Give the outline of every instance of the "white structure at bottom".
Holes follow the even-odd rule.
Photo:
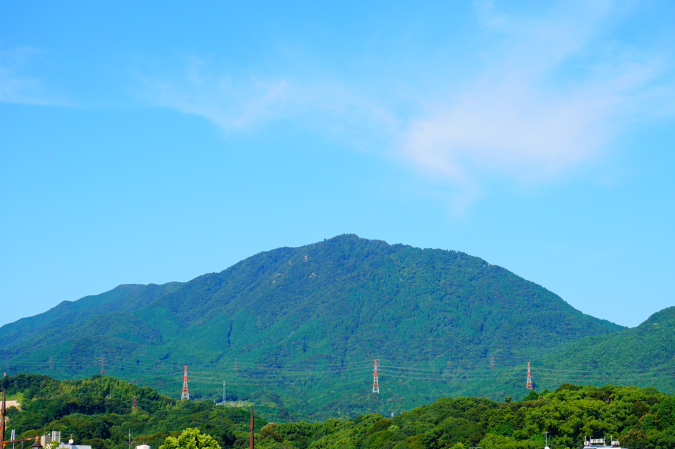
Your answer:
[[[619,440],[613,440],[613,436],[610,439],[610,445],[607,445],[604,438],[596,439],[585,439],[584,444],[584,449],[627,449],[621,447]]]

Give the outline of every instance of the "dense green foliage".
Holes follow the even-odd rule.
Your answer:
[[[255,255],[219,273],[206,274],[186,283],[140,286],[124,285],[104,294],[61,305],[37,317],[0,327],[0,359],[6,358],[8,373],[33,372],[60,378],[76,378],[96,374],[103,357],[107,374],[157,388],[161,393],[179,397],[183,364],[189,366],[192,397],[217,399],[222,393],[222,380],[228,381],[228,398],[252,400],[267,415],[279,421],[301,418],[316,420],[376,411],[383,413],[399,411],[449,395],[482,395],[494,398],[522,394],[522,374],[505,371],[584,337],[614,333],[622,327],[582,314],[553,293],[506,270],[460,252],[415,248],[345,235],[299,248],[282,248]],[[379,397],[369,394],[374,358],[381,360]],[[496,382],[504,372],[508,373],[509,382]],[[491,355],[496,362],[496,370],[488,370]],[[480,378],[497,387],[483,388]]]
[[[479,447],[486,449],[541,449],[544,445],[543,431],[549,432],[549,446],[555,449],[581,448],[584,438],[615,438],[628,448],[675,448],[675,398],[655,389],[607,385],[602,387],[563,384],[554,392],[532,392],[520,401],[496,401],[472,397],[442,398],[433,403],[388,418],[378,414],[365,414],[352,419],[335,419],[314,423],[296,422],[268,423],[257,415],[255,430],[256,448],[263,449],[429,449]],[[23,436],[33,436],[45,430],[60,430],[65,435],[73,433],[77,443],[90,444],[96,449],[125,449],[129,429],[134,437],[132,445],[149,444],[155,449],[164,443],[164,449],[205,445],[211,447],[244,449],[248,444],[249,409],[217,406],[211,401],[193,401],[175,402],[149,389],[138,387],[104,376],[78,381],[57,381],[41,376],[12,376],[1,381],[10,394],[19,394],[23,397],[21,410],[9,408],[9,429],[17,429]],[[132,413],[128,397],[132,392],[148,407]],[[187,429],[199,429],[199,436],[196,431],[183,432]],[[74,404],[71,411],[63,404]],[[212,441],[203,435],[214,437]]]
[[[167,437],[163,445],[160,446],[159,449],[221,449],[215,439],[209,435],[201,433],[198,429],[187,428],[177,437]]]
[[[318,424],[288,423],[275,425],[274,430],[280,437],[276,443],[266,441],[261,431],[261,447],[316,448],[335,449],[339,448],[402,449],[408,448],[431,449],[478,446],[484,449],[501,448],[541,448],[545,445],[543,432],[549,431],[549,446],[559,449],[581,447],[585,436],[591,438],[619,438],[622,443],[631,448],[671,448],[675,446],[675,399],[652,388],[639,389],[635,387],[606,386],[602,388],[564,384],[555,392],[532,393],[520,402],[498,403],[485,399],[465,397],[440,399],[433,404],[416,408],[409,412],[390,418],[375,414],[361,416],[353,420],[341,421],[333,420]]]
[[[21,395],[21,409],[10,407],[8,411],[8,430],[14,429],[24,437],[39,435],[44,431],[60,430],[65,438],[72,434],[76,443],[92,445],[93,449],[127,449],[129,431],[133,438],[132,445],[148,444],[157,449],[169,437],[178,437],[184,429],[193,428],[212,436],[221,447],[240,447],[248,443],[249,411],[240,408],[216,406],[212,401],[176,401],[160,395],[154,389],[136,386],[110,377],[96,375],[89,379],[70,381],[61,381],[38,375],[17,375],[0,379],[0,388],[6,388],[9,395]],[[133,396],[137,396],[138,410],[133,413],[132,406]],[[259,417],[255,428],[259,430],[267,423]]]

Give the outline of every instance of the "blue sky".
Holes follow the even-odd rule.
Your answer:
[[[583,312],[633,327],[656,311],[674,304],[675,102],[675,5],[671,2],[369,2],[202,2],[197,6],[183,2],[40,3],[16,1],[0,4],[0,279],[3,309],[0,324],[39,313],[59,303],[108,290],[120,284],[185,281],[207,272],[219,271],[262,250],[307,244],[344,233],[415,246],[459,250],[504,267],[555,292]]]

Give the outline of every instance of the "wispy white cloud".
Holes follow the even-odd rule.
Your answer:
[[[319,77],[308,80],[295,77],[277,77],[231,76],[224,70],[214,70],[214,65],[194,56],[183,63],[177,75],[166,77],[145,75],[141,77],[146,100],[153,104],[200,116],[212,122],[227,132],[242,132],[256,130],[268,123],[282,119],[297,119],[310,127],[320,127],[323,131],[344,136],[350,133],[349,128],[362,130],[364,121],[369,123],[377,122],[376,128],[391,131],[396,125],[396,119],[390,111],[363,95],[359,95],[357,86],[326,77]]]
[[[46,93],[39,78],[23,74],[30,62],[39,52],[37,49],[26,47],[21,48],[7,49],[0,49],[0,102],[9,103],[31,104],[42,105],[67,105],[64,100],[53,95]]]
[[[424,75],[431,87],[410,85],[398,90],[406,81],[394,72],[339,80],[325,73],[303,76],[290,70],[287,76],[272,78],[233,75],[195,57],[170,77],[147,76],[143,78],[147,98],[153,103],[206,118],[228,132],[256,129],[274,120],[291,118],[345,136],[379,136],[380,150],[385,157],[394,157],[425,175],[454,187],[453,208],[460,212],[483,195],[491,178],[497,177],[521,184],[536,184],[554,180],[601,155],[609,142],[620,134],[622,122],[644,112],[645,98],[652,98],[651,107],[658,102],[658,94],[665,86],[657,82],[669,62],[662,55],[635,49],[616,41],[606,41],[597,35],[613,19],[613,2],[603,1],[587,3],[565,2],[530,15],[499,13],[500,4],[488,1],[475,3],[475,16],[482,42],[469,66],[480,67],[471,77],[442,70]],[[393,107],[404,90],[406,108]],[[387,76],[389,81],[377,86],[376,76]]]
[[[402,155],[424,173],[446,179],[459,189],[455,201],[460,209],[480,196],[482,180],[492,175],[504,176],[519,183],[534,183],[552,180],[596,157],[619,132],[619,122],[640,109],[639,97],[655,87],[651,84],[661,74],[659,58],[636,57],[618,47],[608,51],[594,47],[594,32],[611,12],[606,3],[595,2],[566,11],[550,11],[550,17],[520,18],[497,14],[491,2],[477,4],[478,14],[487,32],[492,33],[495,43],[488,55],[490,61],[472,83],[430,105],[423,116],[411,120],[405,132]]]
[[[284,115],[294,101],[293,89],[286,80],[281,79],[272,81],[234,79],[228,76],[216,75],[205,62],[193,57],[190,61],[186,62],[179,75],[170,78],[150,77],[142,77],[146,95],[152,103],[204,117],[227,131],[241,130]]]

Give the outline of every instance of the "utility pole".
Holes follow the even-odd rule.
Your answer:
[[[130,449],[131,443],[131,435],[130,430],[129,428],[128,439],[128,443],[129,449]]]
[[[3,390],[2,395],[2,402],[0,406],[0,448],[4,449],[4,441],[5,425],[6,403],[6,399],[5,390]]]
[[[547,431],[544,431],[543,434],[544,434],[546,443],[545,444],[545,448],[548,449],[548,445],[547,440],[548,434],[551,432]]]
[[[254,449],[254,415],[253,406],[251,407],[250,426],[250,449]]]

